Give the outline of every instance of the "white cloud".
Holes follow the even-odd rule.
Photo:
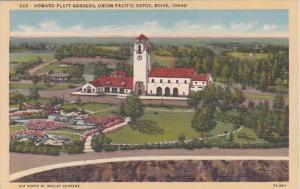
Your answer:
[[[257,23],[258,22],[246,22],[248,23],[244,22],[241,22],[237,23],[231,23],[230,25],[231,29],[239,31],[247,31],[254,28]]]
[[[213,25],[209,27],[212,29],[217,30],[224,29],[222,25]]]
[[[257,22],[247,22],[231,23],[227,25],[212,23],[194,23],[187,20],[180,20],[172,25],[171,27],[162,26],[156,19],[151,21],[147,21],[141,24],[117,25],[102,25],[90,27],[86,27],[81,23],[70,26],[64,26],[55,21],[49,21],[40,23],[35,26],[29,25],[19,25],[16,30],[11,32],[11,36],[18,37],[63,37],[67,36],[80,37],[94,37],[117,36],[135,36],[141,33],[143,33],[152,37],[252,37],[250,36],[257,37],[257,36],[264,37],[272,37],[276,36],[283,37],[288,37],[288,32],[284,31],[276,31],[279,27],[276,25],[264,25],[259,28]]]
[[[266,25],[263,25],[263,30],[266,31],[270,31],[278,29],[280,27],[278,25],[270,24],[272,25],[268,24],[264,24]]]

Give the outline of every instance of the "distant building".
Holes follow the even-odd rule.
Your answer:
[[[150,51],[151,51],[149,39],[142,34],[136,40],[134,45],[133,60],[133,77],[127,77],[125,71],[117,70],[112,72],[111,76],[102,76],[82,86],[80,90],[82,94],[91,93],[97,93],[118,94],[123,93],[128,94],[132,93],[138,95],[142,95],[149,96],[153,95],[158,96],[188,96],[192,92],[200,91],[213,82],[211,74],[198,74],[195,69],[191,68],[151,68],[151,62]]]
[[[48,77],[49,77],[51,81],[55,82],[60,83],[68,82],[70,79],[70,74],[64,73],[51,73],[53,74],[49,74]]]

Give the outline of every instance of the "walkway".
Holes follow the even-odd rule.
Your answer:
[[[40,64],[37,66],[33,68],[28,71],[30,75],[31,75],[40,70],[44,67],[50,64],[57,62],[57,59],[52,59],[54,60],[51,60],[47,62]]]
[[[91,136],[88,136],[85,142],[84,147],[84,151],[82,151],[86,153],[93,152],[95,151],[92,149],[91,143],[93,135],[89,135]]]
[[[129,123],[130,119],[128,116],[126,119],[125,117],[125,121],[112,127],[105,129],[101,132],[106,133],[108,133],[116,130],[123,127]],[[100,133],[96,133],[93,135],[88,136],[85,142],[84,147],[84,151],[82,151],[86,153],[93,152],[95,151],[93,150],[91,144],[92,138],[95,134],[96,135]]]

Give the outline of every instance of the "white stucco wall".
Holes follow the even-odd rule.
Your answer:
[[[91,89],[90,93],[97,93],[96,89],[97,88],[92,85],[93,84],[88,83],[84,85],[83,85],[81,89],[81,92],[84,93],[88,93],[88,87],[92,88]]]
[[[147,80],[148,74],[151,68],[150,52],[151,51],[147,52],[146,48],[150,49],[150,44],[148,43],[138,43],[138,42],[134,45],[133,62],[133,87],[134,87],[136,82],[143,82],[145,89],[146,92],[147,90]],[[140,54],[138,51],[138,46],[142,46],[141,47],[142,50]],[[138,55],[142,57],[142,59],[138,59]]]
[[[168,87],[170,90],[170,95],[173,96],[173,92],[174,88],[177,88],[178,90],[178,95],[181,96],[187,96],[189,93],[191,79],[189,78],[169,78],[153,77],[149,77],[148,85],[148,89],[147,91],[148,95],[156,95],[157,89],[159,87],[163,88],[162,89],[162,94],[165,95],[165,89]],[[154,79],[154,83],[153,81]]]

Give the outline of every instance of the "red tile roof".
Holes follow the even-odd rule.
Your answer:
[[[122,70],[117,70],[113,71],[111,75],[125,76],[127,74]]]
[[[140,36],[135,39],[142,40],[148,40],[148,38],[143,34],[140,35]]]
[[[152,69],[149,74],[150,77],[158,77],[181,78],[192,78],[193,74],[194,76],[195,70],[192,68],[152,68]]]
[[[104,76],[100,77],[95,80],[90,82],[93,86],[98,87],[121,87],[127,89],[132,89],[133,87],[133,78],[131,77],[115,77],[107,76]]]
[[[209,79],[210,74],[195,74],[192,78],[193,81],[208,81]]]

